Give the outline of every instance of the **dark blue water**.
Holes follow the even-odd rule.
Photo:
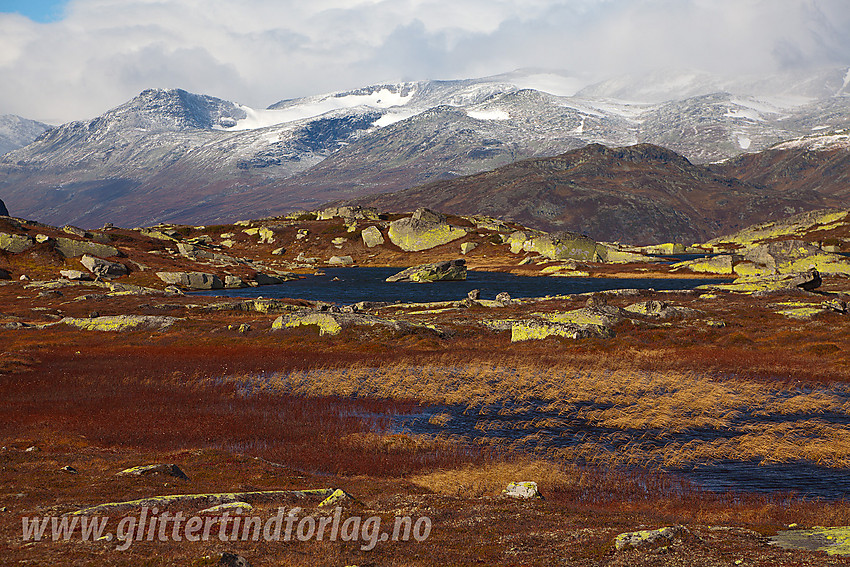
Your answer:
[[[469,271],[466,281],[452,281],[429,283],[388,283],[383,280],[401,270],[397,268],[380,268],[359,267],[324,269],[326,275],[320,276],[309,275],[304,278],[278,285],[230,290],[204,291],[197,294],[237,297],[295,298],[343,304],[349,304],[361,301],[410,302],[424,302],[458,300],[465,298],[469,290],[481,289],[481,299],[493,299],[497,293],[506,292],[514,298],[539,297],[582,293],[616,289],[645,289],[666,290],[691,289],[700,285],[725,281],[716,279],[649,279],[530,277],[498,272]]]

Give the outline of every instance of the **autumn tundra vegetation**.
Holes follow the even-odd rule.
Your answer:
[[[406,267],[460,256],[459,244],[474,242],[463,255],[470,270],[483,269],[547,277],[558,271],[587,271],[587,278],[714,278],[723,285],[741,274],[712,274],[646,261],[606,262],[597,256],[580,259],[550,258],[531,232],[512,253],[509,237],[522,227],[448,218],[466,236],[410,253],[392,243],[385,226],[401,216],[358,221],[355,234],[350,219],[303,217],[211,227],[156,227],[139,231],[111,228],[77,237],[77,242],[110,241],[128,274],[78,281],[57,277],[60,270],[80,269],[80,257],[63,255],[53,244],[69,231],[5,219],[4,232],[32,239],[26,250],[2,252],[0,267],[11,276],[0,287],[0,378],[2,382],[0,528],[8,563],[103,565],[216,565],[238,557],[252,565],[553,565],[717,565],[740,564],[815,565],[848,561],[820,550],[785,547],[769,540],[794,528],[850,525],[850,509],[838,486],[821,493],[766,484],[717,489],[689,473],[721,465],[767,471],[800,470],[838,480],[850,465],[850,385],[846,275],[824,272],[817,291],[789,288],[758,293],[713,289],[618,292],[501,299],[461,297],[440,304],[383,302],[355,307],[291,298],[243,297],[199,294],[184,286],[169,287],[156,273],[211,273],[223,281],[262,282],[259,273],[294,279],[328,269],[327,257],[352,257],[357,265]],[[107,533],[116,533],[122,514],[138,518],[142,502],[175,495],[206,495],[211,505],[247,498],[229,520],[188,500],[171,499],[156,511],[214,518],[213,537],[198,542],[144,535],[121,551],[113,538],[84,539],[80,526],[68,537],[22,538],[22,518],[62,518],[91,506],[119,503],[123,512],[107,514]],[[219,537],[218,527],[237,517],[273,518],[281,506],[300,508],[298,519],[330,517],[334,509],[309,490],[340,488],[347,496],[337,503],[345,517],[429,518],[430,533],[421,541],[289,541]],[[512,332],[513,325],[531,321],[540,330],[585,329],[578,339],[558,334],[526,341]],[[543,498],[517,499],[502,495],[508,484],[535,481]],[[832,221],[793,235],[812,244],[823,226],[840,243],[848,226]],[[370,248],[354,237],[369,225],[380,228],[387,241]],[[171,476],[164,467],[136,475],[119,472],[154,463],[176,464],[187,478]],[[729,254],[732,268],[755,261],[725,242],[710,251]],[[289,325],[307,313],[327,318]],[[226,257],[252,260],[225,267]],[[324,334],[319,321],[334,321]]]

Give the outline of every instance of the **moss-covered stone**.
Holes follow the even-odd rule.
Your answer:
[[[385,242],[383,235],[378,227],[374,226],[370,226],[361,231],[361,237],[364,243],[364,245],[370,248],[381,245]]]
[[[681,532],[685,528],[677,527],[663,527],[663,528],[652,530],[644,530],[619,534],[615,539],[615,548],[619,551],[632,547],[639,547],[654,543],[662,538],[669,540]]]
[[[118,249],[109,245],[96,242],[76,240],[62,237],[56,237],[54,244],[55,249],[66,258],[88,255],[94,256],[102,258],[120,255]]]

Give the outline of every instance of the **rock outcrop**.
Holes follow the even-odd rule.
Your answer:
[[[106,244],[83,240],[84,241],[60,237],[56,237],[54,245],[55,249],[66,258],[88,255],[94,256],[102,258],[107,257],[118,256],[119,252],[117,248]]]
[[[390,320],[368,315],[353,313],[343,313],[307,311],[282,314],[272,323],[272,330],[279,330],[290,329],[305,326],[316,326],[320,336],[340,334],[345,327],[356,326],[380,327],[396,332],[404,333],[418,331],[426,331],[433,334],[439,332],[428,326],[411,324],[403,321]]]
[[[621,551],[628,548],[635,548],[654,543],[661,539],[671,540],[675,537],[681,535],[686,529],[678,526],[676,527],[665,527],[653,530],[644,530],[619,534],[615,539],[615,546],[617,551]]]
[[[684,268],[688,269],[693,272],[699,273],[722,274],[733,274],[733,256],[726,254],[722,254],[708,258],[702,258],[676,263],[670,267],[674,270]]]
[[[120,471],[116,476],[136,476],[163,475],[186,480],[190,478],[182,471],[178,465],[174,464],[170,464],[158,463],[160,464],[145,465],[134,467]]]
[[[217,275],[200,272],[157,272],[156,275],[164,282],[169,285],[173,285],[188,289],[204,290],[219,289],[223,288],[224,284]]]
[[[463,259],[456,259],[456,260],[425,264],[408,268],[392,276],[388,277],[385,281],[390,282],[404,282],[427,283],[439,281],[461,281],[466,280],[467,274],[467,268]]]
[[[9,216],[9,213],[7,208],[4,202],[0,198],[0,216]]]
[[[65,317],[59,322],[85,330],[96,331],[118,332],[141,329],[165,329],[180,319],[174,317],[158,316],[119,315],[121,316],[103,316],[87,318],[81,318]]]

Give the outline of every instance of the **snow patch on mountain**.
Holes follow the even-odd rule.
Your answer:
[[[466,113],[469,117],[479,120],[509,120],[510,116],[508,112],[500,109],[491,109],[489,110],[467,110]]]
[[[850,148],[850,135],[843,130],[828,134],[801,137],[774,145],[770,149],[780,150],[797,149],[806,149],[812,151],[824,151],[836,149]]]
[[[266,127],[318,117],[333,111],[365,107],[373,109],[389,109],[406,105],[412,100],[415,90],[407,88],[392,89],[387,87],[368,89],[346,93],[335,93],[328,95],[280,102],[264,110],[255,109],[240,105],[247,116],[231,125],[221,124],[216,128],[231,131],[248,130]],[[392,123],[393,119],[387,119],[386,124]]]

